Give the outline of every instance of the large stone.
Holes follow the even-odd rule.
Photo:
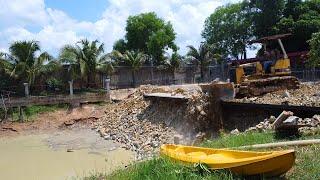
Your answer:
[[[231,131],[230,134],[236,135],[240,134],[240,131],[237,129],[235,129]]]

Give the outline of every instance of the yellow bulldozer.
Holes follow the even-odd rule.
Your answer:
[[[289,36],[292,34],[280,34],[278,35],[270,36],[248,42],[251,44],[256,43],[260,43],[263,45],[264,55],[260,57],[258,61],[249,63],[242,64],[238,64],[231,67],[230,72],[230,80],[235,83],[236,97],[243,97],[258,96],[267,93],[280,90],[290,89],[294,89],[299,88],[299,82],[297,78],[291,75],[290,59],[288,57],[282,42],[281,39]],[[267,45],[276,42],[280,46],[281,52],[275,48],[274,50],[268,49]]]

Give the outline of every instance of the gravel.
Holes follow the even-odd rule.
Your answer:
[[[320,115],[315,115],[311,118],[305,118],[303,119],[298,117],[298,121],[297,126],[299,127],[298,130],[301,135],[311,135],[320,134]],[[270,117],[259,123],[256,126],[250,127],[244,132],[250,132],[254,131],[259,132],[269,131],[273,130],[273,129],[272,125],[276,118],[274,116],[270,116]],[[234,133],[237,130],[233,130]]]
[[[201,132],[202,128],[206,127],[209,122],[207,117],[208,104],[206,100],[206,95],[199,91],[186,91],[180,88],[172,90],[168,88],[162,88],[150,86],[141,86],[127,98],[117,103],[112,103],[106,106],[105,115],[95,123],[94,128],[105,139],[120,143],[123,148],[137,152],[137,160],[139,160],[150,157],[159,152],[159,148],[162,144],[178,142],[181,144],[187,144],[191,142],[192,137],[195,137],[198,132]],[[165,92],[175,94],[182,94],[191,99],[187,102],[171,101],[157,101],[153,102],[143,100],[143,93],[154,93],[157,92]]]
[[[268,104],[282,104],[293,105],[302,106],[319,107],[320,105],[320,84],[319,82],[317,83],[302,83],[299,88],[300,89],[279,91],[265,94],[265,95],[257,97],[236,99],[235,99],[231,101],[247,103]]]

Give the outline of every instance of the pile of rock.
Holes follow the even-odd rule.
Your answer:
[[[107,140],[112,140],[116,142],[121,143],[123,148],[137,152],[137,159],[145,158],[152,155],[159,150],[160,145],[166,143],[174,143],[174,140],[179,139],[179,143],[183,143],[180,139],[189,139],[187,136],[196,133],[200,131],[200,126],[206,126],[206,118],[207,114],[206,110],[208,105],[204,99],[205,95],[200,92],[195,92],[189,93],[179,89],[171,91],[168,89],[149,86],[143,86],[139,88],[127,98],[120,102],[107,105],[106,108],[104,117],[99,119],[95,124],[94,128]],[[189,97],[190,99],[187,103],[177,102],[157,101],[153,102],[146,101],[142,98],[144,93],[153,93],[155,92],[180,93]],[[184,132],[189,132],[189,134],[184,134]]]
[[[267,131],[281,129],[285,129],[282,127],[292,127],[297,128],[298,132],[303,135],[310,135],[319,134],[320,132],[320,115],[315,115],[311,118],[305,118],[303,119],[296,116],[293,116],[293,113],[289,112],[287,116],[277,125],[276,122],[279,118],[280,117],[276,118],[274,116],[270,116],[270,118],[266,118],[266,119],[255,126],[253,127],[248,128],[245,132],[250,132],[254,131],[261,132]]]
[[[299,89],[291,90],[279,91],[266,94],[262,96],[256,97],[247,98],[247,97],[239,99],[235,99],[232,101],[248,103],[267,104],[285,104],[289,105],[306,106],[310,106],[314,107],[316,106],[320,106],[320,83],[305,83],[301,84]]]

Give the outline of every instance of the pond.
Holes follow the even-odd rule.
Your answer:
[[[76,131],[64,132],[64,131],[51,134],[39,134],[5,138],[0,138],[0,179],[28,180],[41,179],[51,180],[60,179],[77,179],[89,175],[94,172],[109,173],[117,168],[123,168],[134,160],[134,153],[120,148],[115,144],[98,137],[96,133],[90,130],[81,130]]]

